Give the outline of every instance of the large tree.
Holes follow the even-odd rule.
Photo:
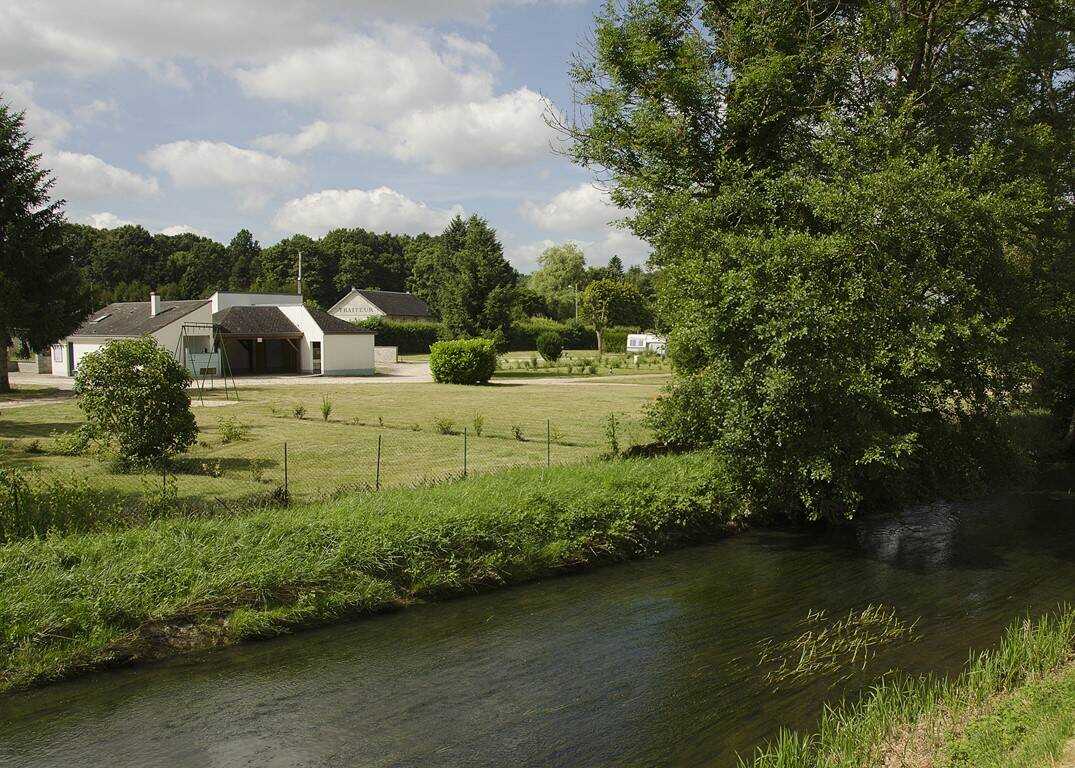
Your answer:
[[[1071,283],[1072,224],[1073,10],[1067,0],[867,0],[858,3],[812,0],[634,0],[608,4],[597,24],[595,48],[572,69],[585,118],[567,127],[577,161],[602,173],[617,204],[633,211],[631,227],[656,248],[652,261],[661,271],[660,320],[672,329],[672,348],[681,376],[655,421],[663,437],[674,445],[720,447],[734,483],[748,504],[816,517],[850,515],[867,500],[898,494],[909,469],[958,470],[970,481],[987,466],[978,448],[1002,443],[1001,416],[1072,347]]]
[[[41,167],[40,156],[32,151],[32,141],[25,131],[23,113],[14,111],[0,99],[0,391],[10,391],[7,348],[15,334],[40,352],[73,330],[86,315],[88,299],[66,239],[63,226],[63,201],[51,199],[52,179],[48,170]]]
[[[585,254],[575,242],[548,246],[538,258],[540,267],[527,278],[526,287],[544,298],[546,305],[555,319],[562,320],[575,317],[575,309],[578,296],[585,286],[586,278]]]
[[[516,300],[515,293],[518,275],[504,257],[502,247],[492,227],[483,219],[473,215],[465,224],[465,236],[461,241],[453,235],[457,228],[455,222],[449,226],[446,241],[452,259],[451,269],[441,288],[438,301],[446,332],[453,338],[485,336],[505,341],[509,332]]]

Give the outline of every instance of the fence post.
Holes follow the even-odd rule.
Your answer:
[[[546,440],[546,468],[551,468],[551,419],[547,419]]]
[[[382,444],[382,435],[378,433],[375,478],[375,491],[379,491],[380,489],[381,466]]]
[[[284,463],[284,495],[285,499],[289,499],[289,479],[288,456],[288,448],[286,440],[283,445]]]
[[[467,462],[468,458],[468,428],[464,426],[464,431],[463,435],[464,439],[463,444],[463,477],[467,478],[468,468]]]

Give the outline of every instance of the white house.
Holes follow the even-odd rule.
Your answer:
[[[406,321],[427,321],[432,319],[431,311],[424,301],[410,293],[372,290],[359,290],[352,287],[349,292],[328,310],[329,314],[341,319],[357,322],[373,317],[382,317],[387,320]]]
[[[208,300],[164,301],[152,293],[148,302],[118,302],[93,313],[72,335],[52,347],[52,373],[61,376],[73,376],[81,358],[112,339],[150,336],[196,374],[222,371],[226,365],[234,375],[312,373],[337,376],[374,375],[374,334],[319,310],[304,307],[300,295],[235,293],[218,292]]]

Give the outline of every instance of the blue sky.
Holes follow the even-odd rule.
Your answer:
[[[454,213],[479,213],[498,229],[511,262],[528,272],[543,248],[554,242],[578,241],[593,264],[618,253],[628,265],[645,260],[647,246],[609,223],[620,215],[586,173],[552,151],[557,138],[541,119],[547,100],[559,111],[572,108],[568,68],[571,56],[590,35],[599,0],[230,0],[144,3],[133,0],[8,0],[0,20],[0,93],[23,110],[73,220],[107,227],[135,221],[154,231],[192,230],[226,241],[240,228],[250,228],[266,246],[296,231],[316,236],[338,225],[399,232],[438,231]]]

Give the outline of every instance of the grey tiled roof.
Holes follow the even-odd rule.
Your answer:
[[[178,301],[160,301],[160,312],[155,316],[150,316],[150,302],[119,302],[111,304],[91,314],[71,336],[142,336],[159,330],[208,303],[206,300],[182,300]]]
[[[343,335],[347,334],[366,335],[370,335],[375,332],[366,329],[360,328],[354,324],[331,315],[321,310],[310,307],[306,307],[312,318],[326,335]]]
[[[330,312],[342,306],[354,295],[360,295],[387,315],[398,316],[431,317],[431,312],[427,304],[421,299],[409,293],[372,290],[353,289],[331,308]]]
[[[212,321],[218,325],[221,334],[231,336],[262,337],[279,337],[283,336],[298,337],[302,336],[301,332],[277,306],[234,306],[215,313]]]

